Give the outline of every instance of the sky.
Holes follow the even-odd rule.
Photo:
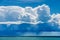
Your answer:
[[[60,0],[0,0],[0,7],[1,5],[4,6],[13,6],[11,5],[16,6],[20,6],[24,7],[28,6],[35,7],[39,5],[46,4],[50,7],[51,13],[51,14],[54,13],[60,13]]]

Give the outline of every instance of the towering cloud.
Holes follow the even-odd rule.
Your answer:
[[[50,18],[50,9],[48,5],[43,4],[42,6],[39,6],[35,8],[36,12],[37,15],[38,13],[38,21],[47,22]]]

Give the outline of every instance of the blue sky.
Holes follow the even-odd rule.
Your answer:
[[[0,5],[11,6],[9,5],[13,6],[12,5],[22,6],[23,7],[28,6],[35,7],[39,5],[45,4],[49,5],[50,9],[51,9],[51,13],[60,13],[60,0],[0,0]]]

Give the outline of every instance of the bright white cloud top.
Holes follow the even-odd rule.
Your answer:
[[[60,14],[52,14],[51,16],[50,11],[50,9],[48,5],[43,4],[43,5],[35,7],[36,8],[29,7],[25,7],[25,8],[18,6],[0,6],[0,24],[15,24],[28,23],[34,24],[41,23],[47,23],[51,22],[52,24],[52,22],[56,23],[60,25]]]

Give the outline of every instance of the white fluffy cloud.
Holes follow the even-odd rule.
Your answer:
[[[51,19],[47,22],[50,23],[54,26],[57,25],[58,28],[60,28],[60,14],[58,13],[56,14],[52,14],[51,17]]]
[[[8,24],[6,23],[10,24],[14,24],[12,23],[18,24],[16,23],[20,24],[17,22],[24,23],[31,23],[35,24],[40,23],[48,23],[46,22],[51,23],[52,23],[52,22],[57,24],[60,25],[60,14],[52,14],[51,16],[50,11],[50,9],[48,5],[43,4],[43,5],[35,7],[36,8],[29,7],[25,7],[25,8],[18,6],[0,6],[0,24]]]
[[[50,10],[49,6],[44,4],[44,5],[36,7],[35,9],[36,11],[35,12],[37,13],[38,17],[38,21],[47,22],[50,18]]]
[[[37,8],[27,7],[23,8],[18,6],[0,6],[0,20],[1,18],[0,22],[9,22],[7,21],[11,22],[10,21],[16,22],[17,21],[24,22],[28,23],[26,22],[32,23],[36,23],[41,21],[42,22],[49,21],[47,20],[51,17],[49,17],[50,13],[50,8],[46,5],[44,3],[44,5],[36,7]],[[45,19],[45,20],[44,21],[44,19]]]

